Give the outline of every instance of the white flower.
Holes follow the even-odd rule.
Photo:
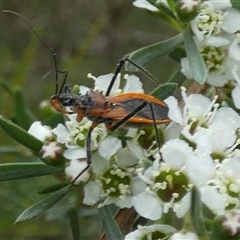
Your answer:
[[[184,216],[189,209],[190,205],[190,191],[191,187],[189,183],[188,179],[184,172],[183,168],[171,168],[164,162],[159,163],[159,160],[155,160],[152,166],[147,169],[145,173],[139,172],[138,176],[148,187],[145,188],[145,190],[133,196],[132,202],[134,207],[138,214],[148,219],[152,220],[156,220],[160,219],[163,213],[167,213],[171,208],[176,214],[176,216],[180,218]],[[178,153],[175,153],[176,156],[164,155],[171,158],[172,162],[177,161]],[[164,156],[162,161],[165,161]]]
[[[223,36],[223,33],[234,33],[240,29],[240,14],[238,10],[231,8],[231,2],[226,0],[219,3],[219,1],[209,0],[210,1],[205,1],[200,5],[200,9],[198,14],[196,18],[191,22],[191,27],[193,32],[199,41],[206,44],[206,45],[217,46],[225,45],[229,42],[228,39]]]
[[[214,109],[219,106],[214,104],[216,103],[217,97],[216,97],[211,101],[206,97],[200,94],[192,94],[188,96],[186,94],[186,90],[183,86],[181,89],[182,90],[182,94],[183,100],[185,104],[183,109],[182,111],[178,105],[177,106],[177,101],[175,97],[172,96],[163,101],[168,105],[169,109],[169,113],[168,115],[170,119],[171,119],[182,126],[187,126],[189,129],[191,126],[189,123],[193,124],[193,122],[199,121],[199,125],[206,123],[212,114],[212,108]]]
[[[175,233],[170,237],[170,240],[199,240],[199,238],[195,233],[189,232],[186,231],[186,233],[183,229],[183,231]]]
[[[146,9],[150,11],[155,11],[153,12],[159,11],[159,9],[150,3],[146,0],[135,0],[133,3],[134,6],[141,8]]]
[[[184,169],[192,184],[199,188],[201,195],[201,199],[208,208],[214,213],[218,215],[224,214],[225,210],[240,207],[240,202],[238,197],[240,192],[240,180],[239,176],[240,166],[240,152],[238,149],[240,142],[238,132],[240,125],[240,115],[232,109],[227,107],[223,107],[219,108],[219,104],[215,103],[217,96],[211,101],[200,94],[192,94],[187,96],[183,87],[182,94],[185,105],[181,111],[176,104],[176,100],[172,97],[165,101],[169,107],[169,117],[177,121],[180,125],[181,131],[180,135],[183,140],[175,139],[170,140],[164,144],[161,150],[164,161],[171,167]]]
[[[37,121],[33,122],[28,131],[28,133],[32,135],[38,139],[43,142],[47,140],[52,138],[53,136],[52,131],[51,133],[51,128],[47,126],[43,126],[40,121]]]
[[[126,83],[123,89],[118,88],[120,87],[121,74],[118,74],[113,85],[109,95],[115,95],[124,92],[124,93],[131,92],[138,92],[143,93],[142,84],[138,77],[134,75],[127,75],[129,74],[124,75],[124,79],[126,79]],[[102,94],[105,94],[114,75],[115,74],[109,73],[111,74],[102,75],[98,77],[93,76],[92,74],[88,74],[88,77],[94,80],[94,91],[100,91],[104,93]],[[81,85],[80,90],[80,94],[85,94],[87,89],[88,88],[83,88]]]
[[[65,144],[66,148],[67,148],[64,153],[64,157],[68,159],[86,158],[86,152],[85,148],[86,136],[91,126],[92,122],[85,118],[80,122],[77,122],[76,118],[76,114],[72,115],[68,115],[69,121],[65,122],[65,126],[62,124],[60,124],[55,128],[51,131],[56,135],[57,139],[57,143],[58,142],[62,144]],[[106,138],[107,134],[107,130],[104,124],[101,124],[96,127],[93,130],[91,137],[91,149],[94,150],[98,149],[100,144],[102,140]]]
[[[221,87],[227,83],[232,80],[236,80],[232,72],[237,66],[240,68],[240,64],[239,57],[238,53],[240,52],[240,48],[236,42],[239,41],[239,38],[235,38],[232,43],[226,46],[209,46],[205,45],[199,46],[199,50],[203,58],[205,63],[208,70],[207,81],[210,85]],[[181,59],[182,73],[189,79],[193,79],[193,75],[189,63],[188,59],[186,57]],[[237,72],[237,74],[240,74],[240,69]]]
[[[85,183],[90,179],[91,175],[89,168],[87,169],[88,166],[85,160],[77,159],[73,159],[69,162],[68,166],[65,169],[65,173],[67,177],[68,178],[70,179],[72,183],[77,185],[81,183]]]
[[[231,95],[234,103],[237,108],[240,109],[240,77],[239,79],[240,71],[240,64],[233,66],[232,74],[235,81],[236,79],[236,85],[234,89],[233,88],[232,93]],[[238,52],[237,50],[236,52]]]
[[[138,229],[130,233],[125,236],[124,240],[133,240],[149,239],[153,239],[153,236],[161,236],[161,239],[169,239],[169,236],[176,232],[176,229],[169,225],[155,224],[148,226],[138,226]]]
[[[97,203],[100,199],[104,200],[101,206],[106,205],[113,203],[117,206],[121,208],[128,208],[132,207],[132,197],[131,195],[132,191],[138,191],[132,188],[138,188],[138,186],[132,183],[134,170],[133,166],[138,162],[138,159],[132,155],[130,150],[127,148],[118,150],[115,156],[114,160],[106,162],[101,156],[94,154],[92,164],[93,170],[96,174],[92,180],[88,182],[84,188],[84,198],[83,203],[87,205],[92,205]],[[92,189],[97,189],[96,191],[92,191]]]
[[[231,2],[227,0],[219,2],[220,1],[208,0],[210,1],[205,1],[200,5],[200,9],[198,15],[191,23],[192,30],[195,36],[194,40],[204,60],[206,66],[208,70],[207,83],[220,88],[230,81],[236,80],[232,73],[235,65],[240,67],[240,59],[239,54],[240,50],[239,45],[239,38],[236,33],[240,30],[240,13],[238,10],[231,8]],[[188,79],[193,79],[193,75],[187,58],[181,58],[182,72]],[[237,74],[240,75],[240,69]]]

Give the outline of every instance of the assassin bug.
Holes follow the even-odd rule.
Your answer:
[[[60,71],[58,68],[56,52],[42,40],[26,18],[19,14],[5,9],[4,12],[12,13],[21,17],[30,27],[39,40],[53,53],[55,74],[55,82],[56,86],[55,93],[50,99],[50,103],[55,110],[64,114],[70,114],[77,113],[77,121],[81,121],[85,117],[86,117],[93,122],[87,134],[86,140],[87,162],[87,166],[72,180],[72,184],[91,166],[91,135],[94,128],[103,122],[109,131],[114,131],[123,125],[128,125],[137,127],[142,124],[146,125],[153,124],[155,129],[158,145],[159,143],[159,136],[156,125],[169,122],[168,113],[168,108],[165,103],[147,94],[131,92],[132,93],[122,93],[114,96],[110,96],[111,90],[118,75],[121,71],[125,63],[128,62],[142,71],[153,80],[158,83],[153,76],[144,69],[126,57],[120,60],[117,66],[114,74],[111,80],[105,95],[102,92],[91,90],[84,95],[77,95],[72,92],[70,86],[66,84],[68,73],[68,71]],[[63,82],[59,88],[58,73],[64,74]],[[66,110],[66,106],[70,108],[70,110]]]

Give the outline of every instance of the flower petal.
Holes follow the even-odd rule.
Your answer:
[[[107,160],[110,160],[111,156],[113,156],[118,150],[122,148],[122,146],[121,142],[118,138],[110,136],[106,138],[100,143],[100,145],[98,151],[100,156]]]
[[[51,138],[52,137],[52,133],[50,127],[46,126],[43,126],[40,121],[37,121],[33,122],[28,131],[28,133],[32,135],[38,139],[43,142],[44,141],[48,138]]]
[[[102,75],[96,78],[95,81],[95,90],[102,91],[103,91],[104,94],[106,92],[113,77],[113,75],[111,72],[110,74]],[[111,95],[115,94],[115,92],[119,89],[120,83],[120,76],[119,74],[115,80],[114,85],[112,87],[110,94]]]
[[[66,127],[62,124],[58,124],[57,127],[52,130],[52,131],[57,137],[57,142],[64,144],[66,140],[66,139],[69,135],[69,132]]]
[[[133,5],[137,7],[146,9],[150,11],[159,11],[159,9],[153,5],[148,2],[149,1],[143,0],[137,0],[133,2]]]
[[[240,13],[237,9],[233,8],[229,8],[227,11],[227,13],[224,18],[222,28],[224,28],[225,31],[229,33],[234,33],[240,30]]]
[[[214,187],[206,186],[205,187],[201,187],[200,190],[201,195],[201,199],[206,206],[211,210],[214,211],[212,212],[219,215],[224,214],[224,211],[226,203],[222,195],[219,193],[217,191]]]
[[[83,160],[74,159],[70,161],[69,160],[69,165],[65,168],[65,172],[66,176],[72,180],[76,178],[81,172],[82,171],[87,167],[87,162]],[[84,182],[84,183],[88,181],[91,175],[89,169],[88,169],[82,173],[74,182],[74,184],[79,184],[80,182]]]
[[[143,217],[151,220],[155,220],[159,219],[162,215],[162,205],[159,199],[145,191],[133,197],[132,202],[135,209],[139,215],[143,216]]]
[[[95,181],[89,181],[84,187],[84,197],[83,202],[85,205],[89,205],[91,206],[98,202],[100,200],[102,192],[102,189],[100,185]]]
[[[86,150],[83,148],[79,148],[81,147],[74,149],[68,149],[64,152],[63,156],[64,154],[64,157],[71,160],[74,159],[86,158]]]
[[[174,139],[170,140],[164,144],[161,150],[162,156],[164,160],[164,161],[168,166],[172,168],[177,169],[181,168],[186,162],[188,154],[190,154],[192,153],[192,149],[186,142],[179,139]]]
[[[168,117],[174,121],[175,122],[179,124],[182,124],[183,123],[183,119],[181,111],[176,98],[172,96],[169,97],[163,101],[168,105],[169,109]]]
[[[126,83],[123,89],[123,90],[124,93],[129,92],[143,92],[142,83],[139,79],[140,78],[134,75],[127,75]]]

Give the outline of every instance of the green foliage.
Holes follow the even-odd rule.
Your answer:
[[[31,150],[38,154],[38,153],[42,147],[43,143],[39,140],[24,130],[24,129],[3,117],[4,116],[0,116],[0,125],[3,130],[11,137],[18,142]]]
[[[174,95],[174,94],[176,90],[178,85],[175,83],[167,83],[165,84],[164,84],[160,86],[153,90],[150,94],[151,95],[161,100],[163,100],[169,97],[170,96]]]
[[[157,43],[144,47],[140,49],[129,54],[129,59],[130,59],[137,64],[143,67],[155,60],[166,54],[171,52],[177,47],[183,43],[183,38],[182,34],[179,34],[167,40]],[[134,68],[130,63],[126,63],[126,70],[131,71],[136,70],[135,66]]]
[[[68,214],[70,222],[71,230],[72,228],[73,238],[74,240],[78,240],[82,239],[80,237],[80,233],[79,224],[78,217],[76,209],[72,208],[69,209],[69,214]]]
[[[99,208],[99,212],[100,216],[103,226],[104,230],[106,233],[108,239],[120,240],[124,239],[123,238],[122,234],[118,226],[115,221],[113,216],[111,210],[110,211],[111,206],[106,206]]]
[[[206,232],[204,226],[204,218],[202,214],[202,204],[200,198],[200,194],[198,190],[194,187],[192,191],[191,204],[191,220],[197,234],[201,237],[201,236],[205,236]]]
[[[63,172],[63,169],[49,166],[45,164],[41,163],[9,163],[5,164],[0,164],[0,181],[6,181],[20,179],[35,177],[49,175]]]
[[[15,5],[28,15],[40,16],[41,29],[46,21],[51,28],[57,28],[57,34],[55,38],[51,30],[43,38],[47,43],[52,41],[53,47],[59,55],[59,60],[64,59],[63,64],[58,63],[59,83],[60,88],[63,78],[61,70],[66,68],[71,72],[67,81],[81,85],[88,84],[87,73],[94,71],[94,75],[101,74],[112,71],[116,66],[117,60],[125,55],[132,61],[143,68],[150,64],[156,65],[153,75],[157,74],[161,77],[163,84],[150,91],[152,96],[162,100],[170,96],[177,95],[179,86],[186,86],[187,82],[179,67],[172,67],[172,60],[179,65],[183,56],[188,59],[194,82],[205,84],[208,72],[205,64],[189,28],[189,21],[193,19],[197,13],[196,8],[191,14],[187,15],[176,8],[180,2],[173,0],[168,0],[169,7],[159,1],[149,0],[159,11],[150,12],[150,18],[143,18],[126,11],[130,6],[128,1],[108,3],[96,2],[94,6],[81,3],[72,6],[68,3],[68,12],[64,3],[48,2],[52,9],[46,12],[47,7],[39,3],[32,3],[34,7]],[[66,182],[63,176],[64,168],[49,166],[47,161],[43,163],[27,162],[26,157],[33,161],[33,156],[25,156],[20,145],[16,146],[6,138],[6,134],[38,156],[44,143],[32,136],[27,131],[32,122],[37,119],[41,119],[44,123],[54,127],[65,120],[61,114],[54,114],[48,103],[40,108],[39,103],[45,98],[49,99],[55,92],[55,77],[53,69],[52,52],[41,47],[38,53],[40,41],[32,33],[30,41],[22,41],[25,37],[14,40],[12,36],[18,36],[19,24],[15,17],[12,24],[2,24],[3,40],[4,44],[0,48],[1,54],[0,59],[2,64],[1,68],[0,86],[3,93],[0,97],[0,106],[1,110],[0,123],[2,134],[0,138],[5,145],[0,147],[0,154],[7,164],[0,164],[0,181],[4,184],[8,184],[0,188],[1,195],[9,200],[3,203],[3,210],[5,210],[4,204],[8,204],[6,209],[12,209],[15,204],[27,199],[18,209],[31,205],[19,215],[15,223],[21,222],[39,216],[42,221],[46,221],[41,214],[46,212],[44,216],[59,220],[67,215],[74,240],[79,240],[87,237],[94,239],[90,233],[95,227],[86,220],[90,216],[96,217],[96,209],[90,208],[84,209],[82,203],[82,188],[76,188]],[[221,226],[222,218],[208,217],[201,202],[199,191],[194,186],[191,193],[190,228],[202,239],[213,239],[237,239],[237,235],[230,238],[227,232],[218,230]],[[97,209],[105,233],[108,239],[120,240],[124,238],[111,210],[111,206],[104,206]],[[177,219],[173,211],[163,215],[162,220],[180,230],[184,227],[184,219]],[[167,30],[151,21],[152,16],[157,17],[179,32],[172,37],[166,39],[166,35],[172,35],[171,31]],[[35,182],[40,195],[49,194],[42,200],[37,200],[33,195],[33,191],[28,189],[25,194],[21,194],[23,189]],[[144,132],[152,138],[148,143],[145,136],[139,133],[139,143],[148,144],[148,148],[153,148],[152,144],[155,137],[151,127]],[[114,132],[111,136],[122,140],[125,147],[130,139],[127,129]],[[147,170],[151,165],[156,152],[149,154],[149,159],[140,159]],[[48,180],[40,184],[41,180],[34,178],[48,175],[52,177],[56,183]],[[103,193],[113,198],[124,189],[118,189],[117,181],[113,182],[117,189],[113,194]],[[128,61],[125,66],[126,71],[137,71]],[[167,179],[171,182],[168,171],[160,181],[159,187]],[[61,151],[56,157],[63,165],[65,160]],[[110,179],[110,174],[99,177],[98,182]],[[10,27],[6,33],[6,26],[16,23],[14,31]],[[161,144],[164,144],[163,126],[161,132]],[[168,194],[164,201],[171,201],[172,196]],[[131,185],[131,178],[126,174],[128,180],[126,185]],[[46,213],[52,206],[54,214]],[[21,179],[25,184],[21,185],[20,181],[4,182]],[[188,189],[185,188],[181,197],[188,193]],[[234,6],[239,7],[238,1],[233,1]],[[143,223],[147,225],[151,222],[144,219]],[[55,235],[57,236],[61,230],[65,233],[65,229],[60,229]],[[40,33],[48,32],[44,27]],[[59,16],[61,12],[65,12],[64,17]],[[63,31],[60,24],[66,24]],[[5,33],[11,36],[5,39]],[[162,77],[166,72],[169,77]],[[76,196],[77,200],[72,197],[72,193]],[[0,228],[6,227],[3,222]],[[145,30],[140,28],[146,24]],[[134,172],[135,178],[139,172]],[[33,176],[35,181],[29,181]],[[135,44],[128,46],[131,41]],[[44,75],[47,80],[40,78]],[[105,172],[112,172],[111,168]],[[65,236],[61,239],[70,239]],[[64,146],[62,152],[68,147]],[[18,199],[19,192],[22,197]],[[33,225],[25,225],[28,233],[27,227]],[[101,225],[97,223],[96,229]],[[11,189],[5,190],[5,186]],[[123,179],[122,175],[117,178]],[[136,21],[137,25],[132,26]],[[83,29],[88,32],[83,33]],[[139,35],[139,31],[144,33]]]
[[[184,30],[184,39],[186,50],[187,57],[189,61],[190,67],[193,75],[193,79],[200,84],[204,84],[205,80],[206,82],[207,74],[207,69],[203,59],[199,52],[198,48],[197,48],[195,43],[193,40],[190,30],[186,30],[185,32]]]
[[[39,215],[40,214],[45,212],[65,196],[69,191],[71,187],[72,186],[67,186],[63,188],[52,194],[43,200],[35,204],[28,208],[23,212],[22,212],[16,220],[15,223],[16,223],[28,220]]]

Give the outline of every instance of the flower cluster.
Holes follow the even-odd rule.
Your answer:
[[[182,20],[182,27],[186,25],[178,11],[177,6],[192,13],[197,7],[196,15],[188,23],[194,41],[207,68],[206,88],[202,91],[204,94],[187,94],[187,90],[182,86],[181,91],[182,99],[180,103],[175,97],[169,97],[165,101],[169,108],[169,118],[173,121],[164,129],[165,141],[160,150],[161,159],[156,158],[148,168],[141,161],[136,171],[137,176],[145,187],[142,191],[134,195],[132,201],[134,207],[138,214],[157,223],[169,212],[174,212],[176,217],[181,218],[186,217],[193,203],[193,189],[197,189],[200,194],[200,200],[206,210],[215,216],[216,223],[222,229],[224,236],[239,236],[240,180],[239,174],[240,166],[239,138],[240,118],[238,111],[239,105],[240,82],[239,33],[240,12],[233,8],[230,0],[218,1],[213,0],[203,1],[183,1],[176,2],[175,18]],[[171,1],[144,1],[136,0],[133,4],[138,7],[154,12],[159,17],[165,8],[173,12]],[[152,225],[148,227],[140,227],[135,231],[129,234],[126,238],[141,239],[145,237],[153,240],[157,230],[163,225]],[[168,239],[200,239],[193,233],[191,227],[179,232],[172,229],[169,238],[164,231],[158,230]],[[189,79],[195,79],[187,56],[181,59],[182,73]],[[208,97],[203,95],[207,92]],[[232,99],[229,98],[230,91]]]
[[[85,118],[80,122],[77,121],[77,114],[71,114],[67,116],[65,124],[60,123],[56,128],[51,129],[47,126],[42,126],[41,122],[34,122],[28,132],[44,142],[44,144],[40,153],[43,159],[51,159],[58,158],[61,154],[64,158],[69,160],[66,165],[65,172],[67,177],[74,185],[85,184],[84,189],[85,196],[84,203],[88,205],[92,205],[97,203],[101,200],[105,200],[100,204],[103,205],[113,203],[122,208],[127,207],[132,207],[132,193],[140,191],[137,183],[136,172],[136,168],[139,160],[146,159],[157,151],[156,143],[151,144],[146,150],[139,144],[138,139],[145,134],[144,130],[129,128],[121,130],[117,133],[110,134],[103,122],[94,128],[91,137],[91,159],[92,157],[91,167],[87,169],[88,164],[86,161],[87,156],[86,149],[86,136],[93,122]],[[116,80],[112,89],[110,95],[114,95],[122,92],[143,92],[142,85],[137,76],[131,75],[124,75],[126,82],[123,90],[119,89],[120,79],[120,74]],[[109,83],[112,78],[112,74],[101,76],[97,78],[89,74],[88,76],[95,81],[95,85],[94,90],[105,92]],[[79,86],[81,96],[90,90],[84,86]]]
[[[155,223],[149,226],[138,226],[138,229],[128,234],[124,239],[199,239],[193,228],[185,226],[180,232],[173,226],[161,224],[163,217],[172,214],[179,219],[187,219],[190,210],[194,202],[196,191],[200,194],[199,200],[202,208],[213,215],[216,222],[228,236],[239,236],[240,202],[240,133],[240,117],[238,111],[240,107],[240,38],[237,33],[240,29],[240,12],[233,8],[230,0],[218,1],[178,0],[174,9],[173,18],[181,20],[181,28],[190,28],[193,39],[207,68],[207,75],[205,87],[203,94],[187,93],[186,87],[181,87],[181,101],[172,96],[164,100],[169,109],[168,117],[172,120],[170,124],[161,128],[161,149],[154,140],[147,144],[142,144],[141,138],[148,139],[149,135],[154,135],[153,127],[149,133],[140,128],[135,129],[131,128],[121,129],[116,133],[110,133],[103,123],[94,127],[91,137],[91,167],[87,161],[86,137],[93,123],[85,117],[81,122],[77,121],[77,114],[68,115],[65,123],[51,129],[36,121],[28,131],[45,143],[41,151],[42,158],[54,159],[60,156],[68,159],[65,170],[66,176],[74,186],[82,183],[84,191],[83,203],[87,205],[99,204],[99,207],[110,204],[114,204],[120,208],[134,208],[138,215]],[[109,95],[114,95],[124,92],[143,92],[142,84],[135,75],[125,75],[126,84],[123,89],[119,88],[121,76],[119,74]],[[169,1],[159,1],[136,0],[134,5],[160,15],[163,8],[170,13],[173,9]],[[88,77],[94,80],[95,84],[94,90],[106,92],[112,74],[96,77],[89,74]],[[182,73],[189,79],[193,79],[194,75],[188,57],[182,57],[181,61]],[[79,94],[83,95],[90,90],[84,86],[80,86]],[[228,101],[222,96],[229,96],[230,91],[232,98]],[[224,90],[227,85],[229,92]]]
[[[239,80],[238,82],[240,72],[239,43],[239,34],[236,33],[240,30],[240,12],[233,8],[230,1],[222,1],[220,5],[217,1],[210,0],[202,2],[199,7],[199,12],[195,19],[191,23],[191,28],[197,45],[205,62],[208,72],[207,81],[211,86],[222,87],[230,81],[236,88],[239,88]],[[182,65],[182,72],[191,80],[193,77],[187,58],[181,59]],[[233,93],[232,96],[236,106],[240,106]]]

